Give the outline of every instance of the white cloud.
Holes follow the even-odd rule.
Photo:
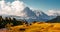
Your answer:
[[[11,3],[9,2],[7,3],[3,0],[1,0],[0,3],[0,15],[3,14],[13,15],[22,16],[26,16],[26,15],[23,10],[26,6],[25,7],[24,3],[18,0]]]
[[[50,16],[60,16],[60,10],[48,10],[46,13]]]

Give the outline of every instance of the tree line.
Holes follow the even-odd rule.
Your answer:
[[[25,20],[16,20],[16,18],[6,17],[5,18],[5,19],[1,17],[3,16],[0,16],[0,28],[5,28],[5,27],[8,23],[11,24],[12,22],[13,25],[12,26],[20,25],[27,24],[29,23]]]

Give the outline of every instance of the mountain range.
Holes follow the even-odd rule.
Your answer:
[[[27,7],[23,9],[23,11],[26,16],[22,16],[10,15],[4,15],[4,14],[0,16],[6,17],[10,17],[18,19],[17,20],[21,19],[25,20],[29,22],[36,21],[47,21],[57,17],[55,16],[49,16],[42,11],[39,11],[35,10],[37,11],[33,11],[28,7]]]

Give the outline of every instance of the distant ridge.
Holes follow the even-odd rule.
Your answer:
[[[55,23],[60,23],[60,16],[57,16],[57,17],[51,20],[50,20],[46,22]]]

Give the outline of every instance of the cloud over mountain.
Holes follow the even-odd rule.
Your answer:
[[[25,6],[25,3],[21,2],[23,1],[16,0],[12,2],[7,2],[3,0],[1,0],[0,3],[0,15],[4,14],[11,15],[15,15],[25,17],[23,16],[27,17],[28,15],[31,16],[33,16],[33,13],[35,15],[33,11],[28,7]],[[53,15],[57,15],[55,16],[60,15],[60,10],[49,10],[45,13],[50,16]],[[32,15],[30,15],[30,14],[31,14]]]

